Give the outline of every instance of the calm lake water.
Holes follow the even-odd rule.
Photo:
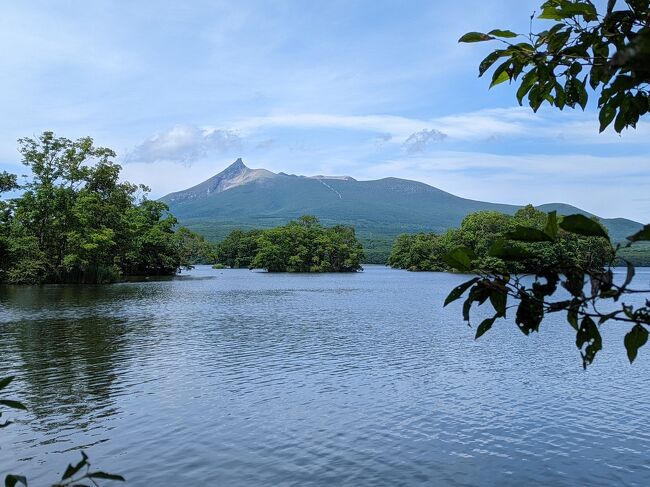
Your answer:
[[[630,367],[621,341],[625,331],[613,323],[604,330],[605,347],[592,367],[583,372],[572,329],[558,317],[545,323],[540,334],[526,339],[511,323],[499,323],[478,342],[460,318],[460,304],[443,309],[441,304],[449,290],[465,278],[456,275],[397,271],[369,265],[364,273],[340,275],[275,275],[239,270],[216,271],[204,266],[176,279],[104,286],[0,287],[0,376],[18,375],[10,396],[24,401],[30,412],[9,414],[18,421],[0,432],[0,473],[26,473],[34,486],[51,484],[84,449],[98,468],[125,475],[129,486],[221,485],[228,486],[404,486],[419,485],[448,486],[645,486],[650,485],[650,347],[642,349],[636,363]],[[640,271],[640,281],[650,282],[649,270]]]

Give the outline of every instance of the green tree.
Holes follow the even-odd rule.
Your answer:
[[[210,264],[216,261],[216,246],[210,242],[203,236],[192,231],[185,227],[180,227],[176,232],[177,244],[181,250],[181,265],[186,266],[192,266],[198,264]]]
[[[36,138],[19,139],[19,144],[24,164],[31,170],[31,175],[22,188],[22,195],[0,205],[0,279],[18,283],[63,282],[111,282],[128,275],[169,275],[200,260],[210,261],[214,250],[208,242],[186,229],[179,231],[176,218],[169,214],[167,204],[146,199],[147,187],[120,181],[120,166],[112,161],[116,154],[110,149],[96,147],[89,137],[74,141],[46,132]],[[15,176],[2,173],[0,177],[0,191],[17,188]]]
[[[233,268],[249,268],[258,249],[258,239],[262,233],[258,230],[252,230],[247,232],[240,230],[234,230],[221,242],[217,245],[215,255],[217,262],[225,266]]]
[[[517,98],[521,105],[525,99],[535,112],[545,102],[562,110],[565,106],[586,108],[591,91],[598,96],[597,102],[601,132],[613,122],[615,131],[619,132],[628,127],[635,127],[639,119],[650,111],[650,3],[646,0],[608,0],[606,8],[601,11],[590,0],[548,0],[542,4],[539,19],[555,21],[550,28],[537,32],[532,31],[532,18],[530,33],[521,34],[505,29],[494,29],[487,33],[470,32],[460,38],[460,42],[498,41],[504,46],[492,52],[479,64],[479,75],[483,76],[493,67],[490,87],[508,81],[518,83]]]
[[[576,0],[550,0],[543,3],[540,18],[556,21],[549,29],[536,33],[530,32],[521,43],[514,41],[520,35],[508,30],[496,29],[486,33],[472,32],[461,37],[460,42],[501,41],[505,47],[489,54],[478,67],[481,76],[504,57],[492,74],[491,87],[509,80],[518,83],[517,97],[521,105],[524,97],[535,112],[545,101],[556,108],[587,106],[590,88],[597,94],[601,132],[613,122],[616,132],[635,125],[649,111],[650,53],[650,3],[646,0],[609,0],[604,11],[599,12],[593,2]],[[584,368],[591,363],[603,345],[599,327],[607,323],[618,323],[629,326],[624,342],[630,362],[634,361],[640,348],[647,343],[650,326],[650,299],[635,307],[622,301],[632,295],[650,294],[648,288],[632,288],[635,266],[617,256],[637,242],[650,241],[650,224],[645,226],[611,251],[612,256],[604,266],[600,262],[602,256],[591,239],[583,260],[541,259],[527,279],[503,269],[477,266],[477,255],[468,247],[459,247],[445,257],[450,267],[479,275],[454,288],[445,301],[445,306],[467,294],[463,307],[463,318],[469,322],[471,306],[489,302],[495,314],[477,325],[476,339],[488,331],[498,318],[505,318],[509,309],[515,309],[515,323],[525,335],[537,331],[548,313],[564,313],[567,321],[576,331],[576,345],[581,354]],[[610,241],[607,232],[598,223],[582,215],[571,215],[559,218],[553,211],[547,217],[543,230],[529,224],[518,226],[490,246],[489,255],[515,264],[532,257],[530,250],[548,243],[559,243],[563,231],[573,236],[562,243],[565,248],[577,250],[576,237]],[[612,266],[621,261],[628,267],[623,282],[615,282]]]
[[[463,247],[476,256],[473,265],[479,269],[499,269],[510,272],[532,272],[537,268],[558,265],[604,266],[613,259],[613,250],[608,240],[601,237],[591,237],[576,235],[560,230],[556,240],[546,239],[533,245],[525,242],[510,243],[509,252],[521,254],[522,258],[517,260],[503,259],[493,255],[492,248],[501,239],[521,227],[532,227],[537,234],[542,234],[545,226],[547,215],[529,205],[516,212],[513,216],[491,211],[480,211],[467,215],[458,229],[451,229],[441,235],[426,233],[400,236],[396,241],[388,263],[394,267],[412,270],[444,271],[452,269],[444,257],[456,247]]]
[[[10,234],[11,222],[14,208],[11,202],[6,202],[0,199],[0,281],[3,281],[3,274],[8,265],[10,239],[9,241]],[[13,190],[18,188],[17,177],[4,171],[0,173],[0,196],[5,192]]]
[[[216,248],[217,263],[234,268],[241,267],[260,268],[272,272],[353,272],[361,269],[361,262],[364,256],[362,247],[356,236],[353,228],[339,225],[332,227],[324,227],[314,216],[302,216],[298,220],[290,222],[287,225],[265,230],[254,230],[247,232],[236,230],[232,232]]]
[[[421,233],[412,235],[404,234],[397,236],[387,263],[392,267],[404,269],[412,271],[444,271],[449,270],[448,265],[443,261],[444,256],[454,248],[459,240],[459,233],[457,229],[451,229],[442,235],[438,235],[431,233]]]

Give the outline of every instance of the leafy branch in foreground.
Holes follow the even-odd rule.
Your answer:
[[[492,74],[490,88],[506,81],[519,83],[516,96],[521,106],[525,97],[534,112],[545,102],[562,110],[565,106],[586,108],[589,98],[588,87],[600,94],[598,101],[600,128],[601,133],[613,122],[615,131],[619,132],[628,127],[635,127],[640,118],[650,112],[650,2],[646,0],[609,0],[605,11],[600,13],[594,3],[588,0],[549,0],[542,3],[539,19],[556,21],[549,29],[534,33],[532,28],[533,14],[529,34],[521,34],[502,29],[495,29],[487,33],[471,32],[462,36],[458,41],[468,43],[498,40],[504,47],[491,52],[479,65],[479,77],[496,65]]]
[[[107,473],[102,471],[91,471],[91,466],[87,455],[81,451],[82,459],[75,465],[69,464],[62,476],[60,481],[51,487],[82,487],[89,484],[80,483],[88,480],[93,486],[98,486],[97,480],[125,481],[124,477],[114,474]],[[15,487],[19,484],[28,487],[28,482],[26,477],[22,475],[8,474],[5,478],[5,487]],[[0,398],[0,405],[14,409],[27,410],[26,406],[18,401]],[[0,379],[0,391],[4,389],[13,381],[14,377],[13,376]],[[0,429],[8,426],[12,422],[6,421],[0,424]]]
[[[640,348],[648,341],[650,322],[650,300],[646,299],[644,305],[635,307],[622,301],[627,296],[650,293],[650,288],[636,289],[631,287],[635,272],[634,266],[628,262],[626,276],[622,283],[614,282],[613,265],[618,261],[617,252],[639,241],[650,241],[650,224],[629,237],[627,244],[615,246],[612,260],[605,266],[585,266],[575,262],[564,264],[556,262],[548,266],[541,265],[529,274],[512,273],[506,269],[477,269],[478,257],[471,249],[463,247],[453,250],[444,258],[448,265],[460,271],[476,273],[476,276],[453,289],[444,302],[445,306],[468,294],[463,305],[463,319],[469,323],[472,305],[489,302],[495,314],[479,323],[476,332],[476,339],[487,333],[498,318],[506,318],[508,310],[515,309],[515,323],[525,335],[538,331],[543,319],[550,313],[565,313],[567,322],[576,330],[576,345],[580,351],[584,367],[592,363],[596,355],[603,347],[599,327],[607,322],[617,322],[632,326],[625,337],[624,342],[630,362],[634,361]],[[528,249],[537,245],[558,240],[560,230],[582,236],[610,239],[607,233],[599,223],[582,215],[558,217],[555,212],[549,212],[544,230],[521,225],[492,244],[488,255],[509,263],[525,261],[535,255]]]

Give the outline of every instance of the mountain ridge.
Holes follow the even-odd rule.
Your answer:
[[[303,176],[272,172],[265,169],[251,169],[239,158],[224,170],[193,187],[166,195],[160,199],[168,204],[172,213],[185,225],[204,234],[212,240],[219,240],[234,228],[266,228],[285,223],[304,214],[314,215],[326,224],[342,224],[353,225],[365,243],[380,242],[384,248],[399,234],[428,231],[439,232],[458,226],[466,215],[475,211],[490,210],[513,214],[524,205],[515,205],[487,202],[463,198],[422,182],[393,177],[364,181],[345,176]],[[614,241],[620,241],[643,226],[639,223],[625,218],[601,218],[602,222],[608,229]],[[579,213],[589,216],[596,216],[589,212],[565,203],[547,203],[536,207],[544,211],[556,210],[561,214]]]

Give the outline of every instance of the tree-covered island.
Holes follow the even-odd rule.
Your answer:
[[[116,155],[111,149],[95,147],[92,139],[87,137],[74,141],[45,132],[36,138],[19,139],[19,149],[23,163],[31,170],[24,184],[19,184],[17,176],[6,172],[0,173],[0,193],[22,189],[21,195],[0,202],[0,281],[12,283],[95,283],[112,282],[128,276],[171,275],[198,262],[212,260],[213,246],[201,236],[179,226],[175,217],[168,213],[167,204],[147,199],[148,187],[119,181],[121,166],[112,161]]]
[[[363,247],[356,237],[354,228],[340,225],[325,227],[314,216],[303,216],[285,225],[269,229],[244,231],[238,230],[233,231],[217,246],[216,255],[217,264],[234,268],[253,268],[264,269],[270,272],[355,272],[361,270],[361,263],[364,257]]]
[[[457,229],[450,229],[441,234],[430,233],[408,234],[399,235],[394,244],[388,262],[391,267],[416,271],[454,271],[453,267],[444,258],[457,247],[469,248],[477,257],[476,264],[477,268],[496,268],[509,271],[528,272],[549,266],[570,265],[577,265],[589,267],[601,267],[613,259],[613,247],[607,239],[600,237],[589,237],[561,231],[557,240],[532,244],[528,243],[517,243],[513,251],[529,254],[526,259],[514,261],[495,257],[491,251],[493,245],[507,234],[514,231],[519,227],[531,227],[543,232],[547,219],[547,214],[529,205],[517,211],[513,216],[494,211],[481,211],[469,214]]]

